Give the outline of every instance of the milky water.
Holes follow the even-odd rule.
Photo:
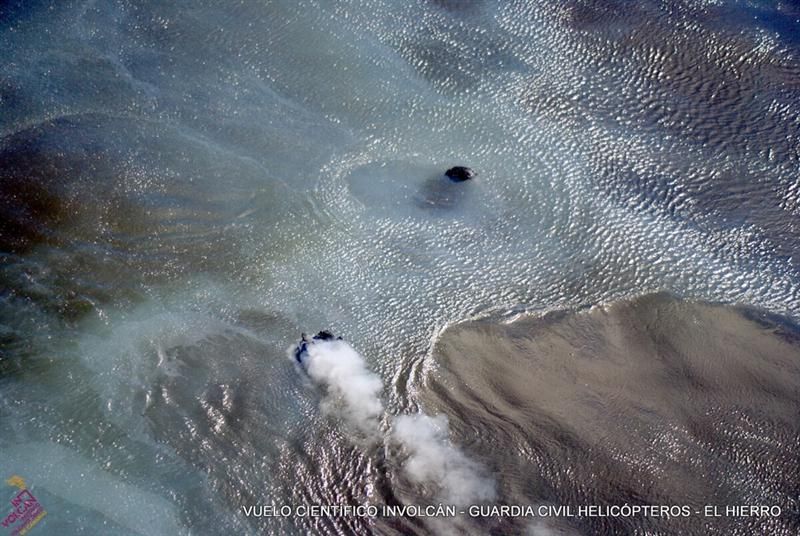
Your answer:
[[[791,2],[500,2],[478,1],[382,2],[373,0],[336,2],[16,2],[0,6],[0,242],[2,253],[0,308],[0,466],[3,475],[20,473],[42,494],[53,533],[208,533],[367,530],[374,522],[362,519],[246,519],[240,506],[267,503],[380,503],[392,495],[402,465],[391,448],[356,441],[340,415],[324,410],[326,394],[286,359],[286,349],[303,332],[329,328],[347,338],[382,384],[380,438],[390,438],[393,416],[427,411],[418,395],[423,377],[437,366],[431,342],[447,324],[490,311],[575,307],[663,289],[691,298],[752,305],[797,318],[800,308],[797,235],[800,224],[799,8]],[[455,185],[439,176],[451,165],[470,165],[478,179]],[[404,489],[406,500],[436,500],[436,489]],[[480,465],[466,437],[452,436],[453,446]],[[426,529],[414,520],[393,530]]]

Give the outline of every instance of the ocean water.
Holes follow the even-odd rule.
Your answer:
[[[434,346],[448,326],[476,317],[568,310],[664,291],[692,300],[749,305],[797,322],[800,304],[800,6],[791,1],[351,1],[136,2],[97,0],[84,2],[11,1],[0,4],[0,474],[23,476],[49,512],[39,531],[56,534],[384,533],[503,530],[490,520],[247,517],[241,507],[266,504],[425,504],[442,499],[453,474],[494,481],[469,497],[479,502],[545,501],[531,468],[529,495],[520,495],[502,455],[477,441],[492,428],[478,404],[468,413],[431,399],[430,386],[449,370]],[[310,377],[286,355],[301,333],[322,329],[344,336],[380,410],[368,430],[348,411],[347,385],[336,376]],[[474,181],[453,185],[440,175],[452,165],[469,165],[479,174]],[[412,462],[430,454],[464,462],[443,474]],[[577,522],[554,529],[586,533],[607,528]],[[789,534],[798,513],[768,529]],[[797,408],[796,390],[782,403]]]

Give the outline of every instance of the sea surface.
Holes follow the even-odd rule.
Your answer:
[[[443,533],[618,534],[796,534],[800,529],[798,330],[800,315],[800,4],[794,1],[449,0],[55,1],[20,0],[0,2],[0,477],[21,476],[48,513],[30,534],[439,534]],[[247,516],[246,507],[269,505],[606,505],[626,502],[639,505],[779,505],[783,513],[775,518],[506,518],[489,517]],[[326,329],[341,337],[300,366],[288,351],[301,336]],[[470,166],[478,177],[463,183],[448,182],[442,172],[454,165]],[[0,521],[12,509],[2,482]]]

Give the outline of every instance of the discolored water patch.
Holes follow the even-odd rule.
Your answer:
[[[796,488],[800,475],[798,459],[800,396],[800,327],[756,310],[687,302],[660,294],[576,312],[556,312],[504,322],[489,319],[455,325],[444,332],[434,348],[435,364],[420,391],[426,409],[448,413],[459,438],[471,439],[471,451],[487,453],[502,476],[502,502],[514,504],[609,505],[688,505],[693,513],[687,517],[591,517],[551,520],[553,527],[569,528],[586,534],[649,533],[731,534],[795,534],[800,526]],[[746,505],[780,506],[779,517],[704,517],[701,513],[707,505]],[[499,526],[520,529],[522,520],[498,520]]]

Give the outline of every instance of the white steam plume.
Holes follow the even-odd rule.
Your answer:
[[[379,430],[379,420],[383,413],[383,406],[379,397],[383,387],[381,379],[368,369],[364,360],[347,342],[340,340],[330,340],[307,345],[307,355],[303,362],[309,375],[316,383],[326,386],[328,391],[327,409],[337,406],[337,408],[348,421],[368,436],[376,436]]]
[[[432,417],[421,413],[414,415],[404,415],[396,418],[391,436],[406,449],[410,454],[404,465],[405,472],[414,483],[432,482],[440,486],[442,499],[451,504],[464,506],[483,501],[493,500],[496,496],[494,482],[483,466],[467,457],[462,451],[450,443],[448,436],[448,419],[443,415]]]
[[[390,437],[409,454],[402,468],[413,483],[432,483],[439,487],[440,499],[450,504],[465,506],[479,502],[492,500],[496,497],[494,481],[483,466],[468,457],[449,441],[448,419],[443,415],[432,417],[420,413],[413,415],[402,415],[395,418]],[[371,439],[378,439],[380,432],[380,420],[384,412],[380,396],[383,386],[381,379],[367,368],[364,358],[343,340],[317,340],[305,346],[301,361],[312,381],[328,389],[323,409],[335,409],[350,423]]]

